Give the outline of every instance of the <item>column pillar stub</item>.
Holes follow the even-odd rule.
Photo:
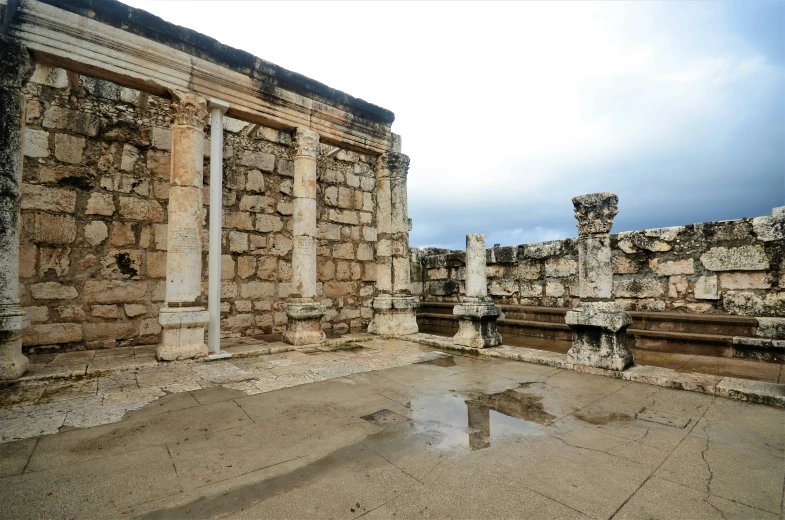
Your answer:
[[[168,242],[166,275],[167,281],[165,302],[159,313],[159,322],[162,327],[162,341],[156,352],[158,360],[175,360],[206,357],[209,351],[204,339],[204,331],[209,321],[209,315],[201,301],[202,261],[202,238],[201,229],[203,206],[203,164],[204,128],[208,114],[206,100],[194,94],[174,92],[171,108],[173,118],[170,187],[168,210]]]
[[[609,233],[618,210],[618,198],[614,193],[603,192],[579,196],[572,198],[579,231],[578,243],[579,261],[579,288],[580,304],[566,313],[566,324],[572,329],[573,345],[568,352],[568,359],[576,364],[621,371],[633,365],[633,357],[627,344],[626,330],[632,322],[630,315],[614,300],[612,290],[612,265]]]
[[[461,303],[454,307],[453,314],[459,318],[459,330],[453,338],[454,344],[474,348],[494,347],[502,344],[502,339],[497,330],[497,325],[496,321],[501,314],[501,310],[487,295],[486,255],[485,240],[484,234],[467,234],[466,239],[466,296],[462,298]]]
[[[0,380],[9,380],[21,377],[29,368],[29,360],[22,353],[22,334],[30,323],[28,315],[20,306],[19,271],[20,207],[26,101],[22,92],[33,71],[33,63],[25,46],[5,35],[0,35],[0,184],[3,188],[0,192],[0,269]]]
[[[317,183],[317,163],[320,135],[312,129],[301,127],[296,129],[294,142],[296,150],[294,160],[293,209],[292,296],[286,306],[287,324],[283,339],[286,343],[297,345],[321,343],[327,337],[321,327],[321,319],[326,312],[325,307],[315,301],[317,294],[317,272],[316,249],[317,219],[316,201]]]
[[[377,272],[376,295],[372,303],[374,315],[368,329],[370,333],[403,335],[418,333],[418,328],[414,311],[419,305],[419,300],[411,295],[410,283],[409,244],[408,245],[409,224],[407,202],[407,179],[410,160],[408,156],[396,151],[387,151],[376,159],[377,195]]]

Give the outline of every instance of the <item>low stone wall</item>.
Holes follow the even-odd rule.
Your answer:
[[[167,243],[167,211],[171,156],[170,101],[83,76],[77,90],[71,90],[65,70],[39,66],[25,91],[28,100],[21,210],[22,232],[20,248],[21,302],[33,322],[23,337],[26,348],[63,344],[96,348],[138,344],[159,343],[158,310],[165,298]],[[287,321],[284,306],[291,291],[293,148],[290,134],[272,128],[256,127],[228,118],[225,127],[222,259],[222,336],[234,337],[283,331]],[[372,317],[371,302],[374,293],[376,228],[374,158],[343,150],[326,157],[332,146],[321,144],[318,161],[317,220],[318,301],[328,309],[322,326],[338,331],[364,329]],[[203,236],[203,301],[207,302],[207,270],[210,144],[205,142]]]
[[[721,313],[769,317],[785,317],[785,208],[776,208],[771,216],[611,234],[613,270],[613,294],[627,310],[654,311],[680,311],[698,313]],[[487,249],[488,292],[496,303],[564,307],[574,307],[578,302],[577,239],[569,239]],[[456,301],[465,291],[465,252],[425,248],[411,250],[413,290],[424,301]]]

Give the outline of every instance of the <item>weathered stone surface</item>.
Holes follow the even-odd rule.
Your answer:
[[[545,276],[550,277],[568,277],[576,274],[578,270],[577,263],[575,260],[569,259],[547,259],[544,265]]]
[[[78,342],[83,341],[83,336],[82,325],[75,323],[52,323],[50,324],[40,324],[32,325],[25,333],[23,337],[23,343],[27,346],[43,345]]]
[[[46,275],[49,271],[53,271],[56,276],[61,277],[68,275],[70,264],[70,258],[71,248],[52,248],[42,247],[40,250],[39,273],[40,277]]]
[[[26,157],[39,158],[50,157],[49,140],[49,133],[43,130],[39,130],[28,128],[26,127],[24,137],[24,154]]]
[[[89,197],[85,214],[92,215],[99,215],[110,216],[114,214],[115,209],[112,195],[103,193],[91,193]]]
[[[752,292],[741,291],[737,292],[733,291],[723,293],[722,298],[722,303],[723,307],[728,313],[741,315],[758,316],[767,314],[763,298]]]
[[[51,129],[62,130],[90,137],[96,136],[100,125],[99,119],[96,115],[75,110],[72,110],[55,105],[53,105],[44,112],[43,127]]]
[[[615,297],[638,298],[660,297],[664,292],[662,282],[656,278],[634,278],[632,279],[623,279],[614,281],[613,293]]]
[[[688,259],[675,261],[661,261],[656,258],[649,260],[649,267],[652,272],[661,275],[666,276],[688,274],[694,274],[694,262],[692,259]]]
[[[767,274],[763,272],[745,273],[747,272],[723,272],[719,274],[720,285],[723,290],[769,289],[771,285],[767,280]]]
[[[55,150],[54,154],[56,159],[60,161],[72,164],[81,164],[82,158],[86,144],[86,140],[82,137],[78,137],[66,134],[58,134],[55,134]]]
[[[717,276],[702,276],[695,282],[694,295],[696,299],[714,300],[719,299],[718,284]]]
[[[757,270],[764,270],[768,269],[770,265],[762,246],[754,245],[755,246],[725,247],[716,247],[710,249],[700,257],[701,262],[708,270],[715,271],[734,271]]]
[[[35,241],[39,243],[62,244],[70,244],[76,239],[76,223],[74,217],[63,215],[55,215],[36,213],[34,219],[34,228],[33,237]]]
[[[615,194],[607,192],[602,192],[578,196],[574,197],[572,200],[575,211],[575,216],[578,222],[579,235],[596,234],[606,234],[610,232],[614,218],[618,212],[618,198]]]
[[[752,223],[754,232],[758,239],[764,242],[782,241],[785,240],[785,217],[773,217],[760,217],[753,219]]]
[[[119,201],[120,207],[119,214],[124,218],[135,220],[159,222],[163,221],[163,209],[157,201],[130,197],[119,197]]]
[[[22,184],[22,198],[20,204],[20,208],[24,210],[28,209],[69,213],[74,213],[76,205],[76,193],[70,190],[43,186],[44,185]]]
[[[66,285],[56,282],[44,282],[31,285],[30,290],[32,297],[37,300],[54,300],[73,299],[78,297],[78,292],[74,286]]]
[[[103,303],[123,303],[141,300],[146,294],[148,287],[148,283],[144,281],[94,280],[86,280],[84,286],[84,295],[85,301]]]

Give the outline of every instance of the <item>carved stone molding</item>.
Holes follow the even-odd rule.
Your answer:
[[[575,211],[575,216],[578,221],[577,226],[579,230],[579,236],[598,234],[605,234],[609,233],[612,227],[614,217],[618,214],[618,196],[609,192],[602,192],[578,196],[572,199]]]
[[[25,85],[32,75],[34,67],[31,59],[26,47],[14,39],[4,35],[0,35],[0,86],[21,88]]]
[[[298,127],[295,132],[295,143],[296,155],[303,155],[317,158],[319,149],[319,143],[320,137],[318,133],[308,128]]]
[[[173,118],[173,124],[178,125],[184,125],[196,127],[201,129],[204,127],[208,113],[206,100],[201,97],[191,93],[173,93],[173,99],[171,107],[171,114]]]

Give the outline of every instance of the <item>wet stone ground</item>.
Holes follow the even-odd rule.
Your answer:
[[[7,518],[477,518],[743,518],[782,519],[785,475],[785,410],[526,363],[447,355],[407,341],[374,339],[350,349],[327,352],[292,352],[242,359],[120,371],[81,381],[52,383],[30,381],[16,388],[0,410],[0,425],[6,442],[0,444],[0,516]]]

